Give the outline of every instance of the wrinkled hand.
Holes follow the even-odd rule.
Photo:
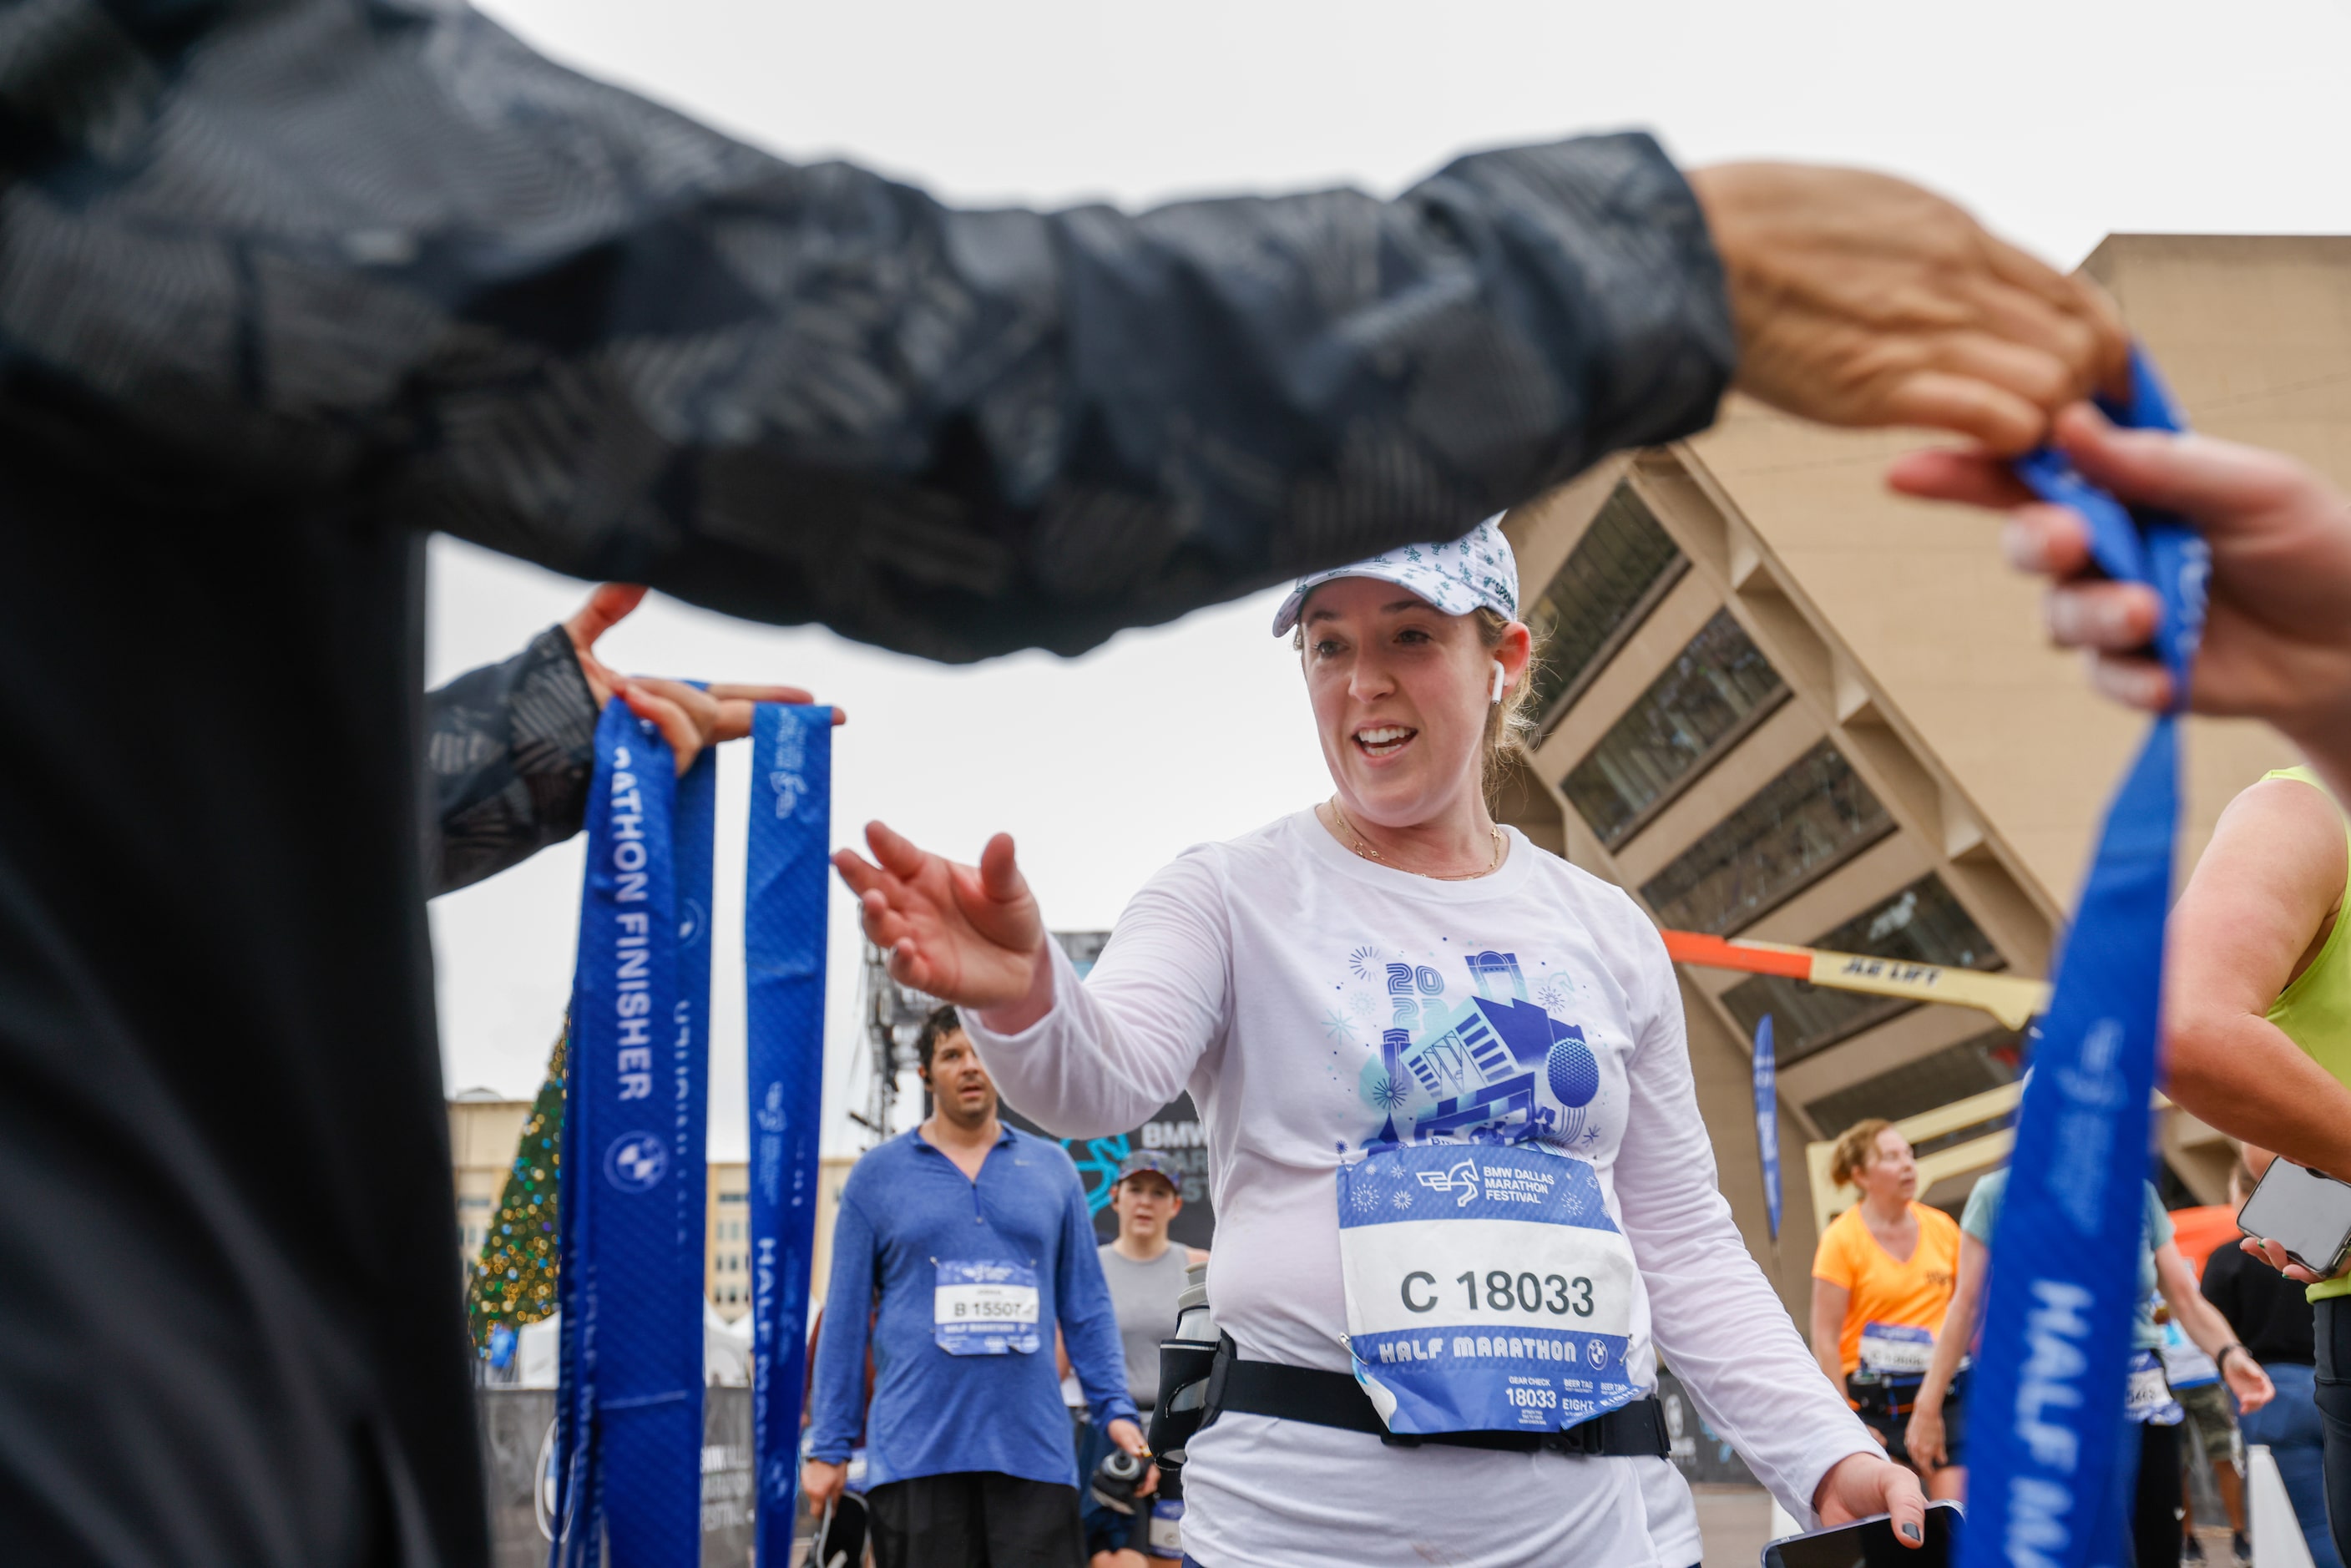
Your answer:
[[[1923,1543],[1926,1500],[1916,1476],[1908,1469],[1882,1456],[1854,1453],[1842,1459],[1823,1479],[1813,1500],[1825,1528],[1879,1514],[1888,1514],[1896,1535],[1906,1546],[1916,1548]]]
[[[678,774],[683,776],[705,746],[748,736],[754,706],[763,702],[804,706],[813,701],[810,693],[799,687],[713,684],[705,689],[681,681],[619,674],[593,656],[594,643],[637,607],[648,591],[643,585],[601,584],[563,625],[599,711],[615,695],[621,696],[634,715],[657,726],[672,750]],[[831,711],[834,725],[845,724],[845,715],[837,707]]]
[[[2128,342],[2112,307],[2098,291],[1990,235],[1961,208],[1906,181],[1852,169],[1753,162],[1698,169],[1687,173],[1722,260],[1740,350],[1737,387],[1787,412],[1835,425],[1923,425],[1961,432],[1997,452],[2017,454],[2037,444],[2057,409],[2097,389],[2124,384]]]
[[[1014,841],[1005,833],[989,839],[977,869],[929,853],[878,821],[868,824],[866,835],[874,863],[848,850],[838,851],[832,861],[849,887],[859,895],[863,930],[889,956],[889,973],[900,983],[963,1007],[991,1010],[1029,997],[1042,969],[1046,932],[1038,906],[1015,862]]]
[[[804,1462],[801,1476],[801,1490],[811,1510],[820,1510],[845,1490],[847,1466],[811,1458]]]
[[[1930,1410],[1922,1402],[1915,1406],[1905,1433],[1906,1449],[1922,1472],[1945,1468],[1947,1435],[1940,1407]]]
[[[2309,750],[2338,746],[2351,715],[2351,514],[2343,495],[2305,466],[2283,455],[2197,435],[2118,430],[2087,404],[2063,413],[2053,437],[2085,477],[2124,500],[2176,511],[2201,529],[2212,550],[2209,615],[2192,676],[2189,706],[2201,714],[2263,717]],[[1910,495],[2008,510],[2002,545],[2011,565],[2052,580],[2045,616],[2055,643],[2089,651],[2095,689],[2127,706],[2159,711],[2172,701],[2171,680],[2147,647],[2160,616],[2159,599],[2147,585],[2105,581],[2090,564],[2087,526],[2076,512],[2035,500],[2004,464],[1979,453],[1928,451],[1907,455],[1888,471],[1890,486]]]

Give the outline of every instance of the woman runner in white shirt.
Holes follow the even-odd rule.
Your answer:
[[[1241,1361],[1313,1370],[1306,1381],[1354,1400],[1353,1427],[1227,1407],[1187,1445],[1186,1549],[1202,1568],[1596,1563],[1683,1568],[1700,1555],[1689,1495],[1653,1446],[1559,1451],[1597,1433],[1638,1429],[1661,1348],[1702,1414],[1806,1525],[1891,1511],[1898,1535],[1916,1541],[1924,1500],[1827,1383],[1733,1227],[1696,1103],[1676,977],[1655,928],[1626,894],[1493,824],[1483,788],[1523,693],[1531,653],[1510,549],[1491,520],[1457,543],[1413,547],[1300,582],[1274,629],[1299,627],[1303,670],[1335,795],[1237,840],[1190,849],[1138,893],[1084,984],[1051,941],[1003,834],[964,867],[870,824],[873,864],[847,851],[835,857],[898,980],[957,1004],[1006,1100],[1061,1136],[1126,1130],[1188,1089],[1205,1122],[1218,1229],[1209,1279],[1211,1310]],[[1382,1441],[1378,1422],[1399,1433],[1487,1432],[1532,1451]]]

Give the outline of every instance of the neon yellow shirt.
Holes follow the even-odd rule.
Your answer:
[[[2351,938],[2345,934],[2351,918],[2351,888],[2346,888],[2346,896],[2325,941],[2307,968],[2289,984],[2267,1010],[2265,1016],[2336,1081],[2351,1086]],[[2351,1275],[2313,1284],[2306,1292],[2312,1301],[2351,1294]],[[2332,793],[2309,767],[2296,767],[2267,773],[2265,779],[2295,779],[2321,790],[2332,801]],[[2346,823],[2346,841],[2351,843],[2351,823]]]

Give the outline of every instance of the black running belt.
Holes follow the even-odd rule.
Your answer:
[[[1378,1437],[1393,1446],[1414,1447],[1424,1443],[1513,1452],[1548,1451],[1588,1457],[1667,1457],[1670,1448],[1661,1402],[1649,1396],[1561,1431],[1476,1431],[1416,1436],[1391,1434],[1358,1382],[1346,1374],[1220,1355],[1208,1401],[1214,1414],[1231,1411],[1306,1422]]]

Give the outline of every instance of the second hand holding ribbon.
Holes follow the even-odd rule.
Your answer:
[[[2062,454],[2045,447],[2016,461],[2016,473],[2043,499],[2074,509],[2087,522],[2094,560],[2110,579],[2149,584],[2163,601],[2155,649],[2172,678],[2175,709],[2158,716],[2109,808],[2041,1028],[1993,1249],[1982,1339],[1971,1388],[1970,1511],[1961,1558],[1965,1568],[2084,1568],[2128,1561],[2128,1489],[2137,1466],[2122,1462],[2126,1381],[2142,1227],[2147,1109],[2156,1081],[2164,939],[2179,813],[2179,727],[2203,623],[2210,551],[2191,527],[2171,515],[2131,510],[2083,478]],[[2129,401],[2102,404],[2118,424],[2143,429],[2182,429],[2173,402],[2143,354],[2133,354]]]

